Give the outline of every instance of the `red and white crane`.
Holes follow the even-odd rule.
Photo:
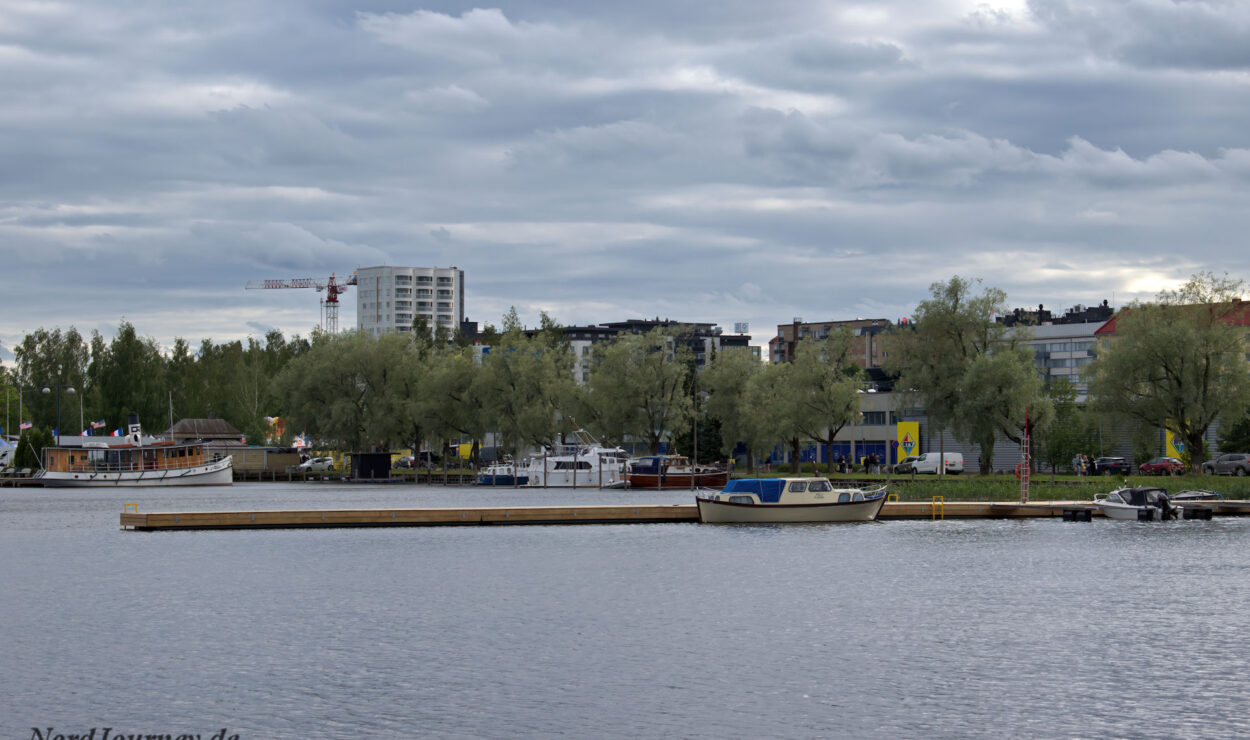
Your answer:
[[[338,330],[338,321],[339,295],[345,292],[348,286],[357,285],[357,279],[355,272],[343,282],[338,282],[333,272],[327,279],[309,278],[254,280],[246,284],[246,289],[275,289],[312,288],[320,292],[324,290],[326,294],[321,303],[322,328],[328,333],[335,334]]]

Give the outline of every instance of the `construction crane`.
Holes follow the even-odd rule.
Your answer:
[[[279,289],[312,288],[320,292],[325,290],[325,295],[321,302],[322,329],[334,335],[338,330],[339,295],[345,292],[348,286],[357,285],[357,279],[355,272],[343,282],[337,282],[334,273],[326,279],[306,278],[255,280],[246,283],[246,289]]]

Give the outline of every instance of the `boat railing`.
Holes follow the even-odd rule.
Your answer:
[[[118,463],[98,462],[74,463],[66,466],[68,472],[83,473],[116,472],[135,472],[143,470],[161,470],[180,469],[205,465],[208,461],[199,456],[166,460],[160,460],[148,462],[134,462]]]

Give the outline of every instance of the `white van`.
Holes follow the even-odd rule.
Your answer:
[[[939,459],[944,455],[945,459],[945,474],[961,474],[965,468],[962,453],[949,452],[945,453],[929,452],[921,455],[910,464],[914,472],[921,474],[936,474],[938,470]]]

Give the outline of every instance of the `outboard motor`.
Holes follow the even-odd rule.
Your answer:
[[[1158,497],[1160,512],[1160,516],[1161,520],[1174,520],[1178,518],[1180,512],[1179,507],[1172,506],[1168,497],[1164,492],[1160,491]]]

